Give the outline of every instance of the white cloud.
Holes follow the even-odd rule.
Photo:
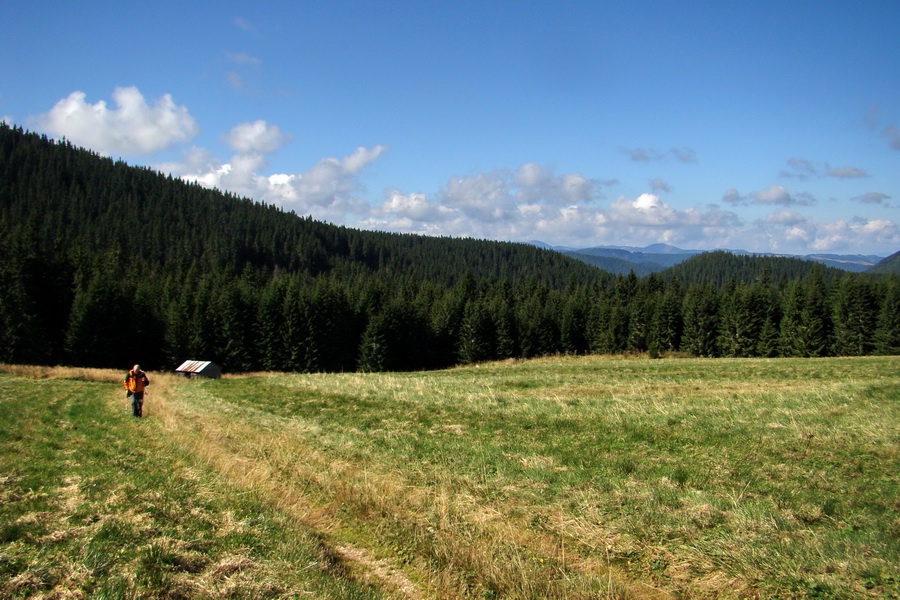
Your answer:
[[[787,206],[793,204],[793,199],[783,186],[772,185],[764,190],[751,194],[754,203],[759,204],[774,204]]]
[[[794,211],[786,210],[782,210],[768,215],[763,222],[768,225],[773,225],[794,226],[808,221],[808,218]]]
[[[582,181],[579,177],[553,176],[530,162],[513,171],[507,170],[465,177],[453,177],[432,203],[424,194],[405,195],[398,191],[391,191],[373,216],[358,225],[372,229],[389,229],[415,233],[468,236],[521,241],[539,239],[567,245],[586,245],[666,241],[671,243],[704,241],[709,236],[727,240],[729,230],[740,226],[740,220],[732,213],[717,208],[677,210],[662,201],[655,194],[643,194],[633,200],[622,197],[603,207],[596,202],[576,202],[565,204],[544,194],[547,189],[567,190],[566,182],[575,182],[569,189],[581,189]],[[583,198],[583,191],[570,197]]]
[[[269,124],[262,120],[239,124],[230,131],[225,140],[231,149],[237,152],[256,152],[271,153],[275,151],[288,139],[277,126]]]
[[[263,202],[278,205],[301,214],[311,214],[318,219],[343,223],[352,215],[368,214],[370,206],[355,195],[360,187],[357,177],[360,171],[380,156],[387,149],[384,145],[368,148],[360,147],[342,159],[325,158],[310,169],[301,173],[279,173],[268,175],[262,174],[268,164],[263,153],[275,152],[287,138],[278,127],[262,121],[244,123],[234,127],[225,139],[236,153],[225,163],[220,162],[204,149],[192,148],[186,153],[182,162],[160,165],[161,169],[208,187],[227,191]]]
[[[599,183],[586,178],[578,173],[565,173],[557,177],[552,170],[540,166],[535,163],[525,163],[516,170],[509,185],[515,187],[515,198],[519,204],[548,203],[564,206],[591,202],[599,196]]]
[[[200,129],[186,107],[176,105],[169,93],[164,95],[150,106],[136,87],[118,87],[113,91],[112,98],[116,108],[110,108],[104,100],[91,105],[85,101],[86,94],[77,90],[61,100],[48,112],[38,116],[36,120],[39,129],[53,136],[66,137],[75,144],[84,146],[103,154],[144,155],[161,151],[194,138]]]
[[[462,177],[452,176],[447,184],[439,194],[440,200],[442,204],[459,211],[468,217],[478,221],[495,223],[513,218],[516,213],[516,201],[511,191],[509,171],[495,171],[491,173]]]
[[[842,220],[816,226],[815,237],[810,244],[810,248],[817,251],[835,251],[858,247],[863,244],[875,242],[879,244],[900,244],[900,234],[897,227],[893,222],[885,220],[868,220],[858,219],[848,223]]]
[[[817,222],[812,218],[804,216],[792,211],[785,210],[773,213],[756,223],[758,237],[749,236],[762,248],[777,252],[807,253],[811,251],[834,252],[845,250],[854,250],[874,244],[883,247],[894,247],[900,243],[900,231],[894,222],[887,220],[870,220],[862,218],[856,218],[850,221],[838,220],[831,222]]]
[[[406,228],[412,227],[415,222],[435,224],[445,222],[456,217],[457,211],[428,201],[426,195],[421,193],[416,193],[405,195],[396,190],[389,190],[382,205],[376,209],[375,214],[380,217],[386,217],[394,220],[403,219],[406,224]]]

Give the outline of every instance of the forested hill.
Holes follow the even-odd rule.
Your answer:
[[[326,371],[431,369],[481,361],[564,353],[681,352],[699,356],[808,356],[900,353],[900,280],[895,276],[875,278],[817,268],[799,273],[771,268],[740,276],[740,268],[756,269],[759,263],[726,266],[724,256],[699,257],[682,271],[667,275],[611,275],[574,259],[527,245],[359,231],[333,226],[96,155],[97,154],[0,124],[0,362],[125,368],[137,362],[150,369],[173,368],[186,359],[214,360],[231,372],[266,370],[311,372]]]
[[[481,279],[520,281],[531,277],[552,288],[561,288],[571,280],[590,281],[604,276],[598,270],[553,252],[521,244],[360,231],[319,222],[268,206],[168,177],[147,169],[132,167],[72,146],[3,125],[0,131],[0,188],[4,238],[37,243],[37,250],[54,255],[140,264],[143,269],[168,272],[197,268],[239,274],[249,269],[315,276],[329,273],[341,278],[389,273],[449,286],[466,274]]]
[[[887,257],[869,269],[867,272],[874,274],[896,274],[900,275],[900,252],[899,252]]]
[[[764,278],[775,284],[779,284],[806,277],[814,270],[819,271],[827,282],[843,276],[843,272],[832,267],[826,267],[812,261],[790,257],[744,255],[723,251],[713,251],[694,256],[664,271],[661,275],[666,280],[677,279],[684,284],[708,283],[720,288],[727,283],[749,284]]]

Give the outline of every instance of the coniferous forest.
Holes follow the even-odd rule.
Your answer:
[[[723,251],[700,255],[666,271],[644,277],[613,275],[558,253],[520,244],[360,231],[319,222],[278,208],[208,189],[2,124],[0,128],[0,358],[1,362],[124,368],[137,362],[150,369],[172,368],[187,359],[215,360],[230,372],[267,370],[309,372],[434,369],[464,363],[562,353],[647,353],[653,357],[675,352],[698,356],[753,357],[900,354],[900,279],[897,274],[854,274],[797,259],[737,256]]]

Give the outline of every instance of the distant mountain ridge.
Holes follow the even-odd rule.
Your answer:
[[[663,243],[656,243],[644,247],[624,246],[598,246],[583,248],[556,246],[533,240],[530,244],[543,248],[553,250],[610,272],[626,274],[632,270],[639,276],[662,271],[682,262],[692,257],[710,251],[702,250],[683,249]],[[885,258],[877,255],[859,255],[818,254],[796,255],[752,252],[741,249],[722,249],[727,252],[738,255],[771,256],[794,258],[816,262],[843,270],[854,272],[865,272],[879,264]]]

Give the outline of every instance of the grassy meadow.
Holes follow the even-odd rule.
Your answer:
[[[1,366],[0,393],[0,598],[519,598],[523,599],[900,598],[900,358],[754,359],[675,359],[559,357],[420,373],[291,375],[266,373],[207,382],[151,373],[143,419],[132,419],[117,372]]]

